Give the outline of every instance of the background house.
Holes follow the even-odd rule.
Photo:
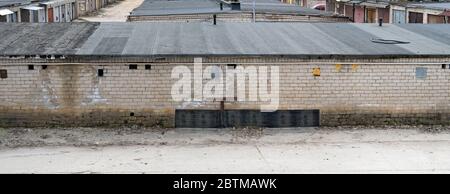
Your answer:
[[[31,0],[0,0],[0,22],[19,22],[21,21],[21,17],[20,12],[21,12],[21,8],[31,3]]]
[[[128,21],[160,21],[196,22],[212,21],[215,14],[218,21],[251,22],[251,21],[270,22],[349,22],[348,18],[344,16],[339,16],[332,13],[309,8],[302,7],[298,5],[284,3],[278,0],[259,0],[255,1],[255,6],[253,0],[239,0],[235,1],[223,0],[173,0],[169,1],[165,0],[145,0],[142,4],[131,12]]]
[[[0,22],[29,22],[33,23],[42,22],[70,22],[82,15],[88,14],[104,7],[109,4],[116,2],[116,0],[0,0]]]
[[[449,19],[450,2],[440,1],[441,2],[419,1],[421,2],[411,1],[385,0],[327,0],[326,10],[351,18],[354,23],[376,23],[381,19],[387,23],[395,23],[399,24],[404,23],[448,23]]]

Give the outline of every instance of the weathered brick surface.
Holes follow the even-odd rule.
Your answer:
[[[8,70],[8,78],[0,80],[0,127],[5,126],[101,126],[132,125],[173,127],[175,109],[187,108],[202,109],[219,109],[220,102],[205,102],[181,103],[173,101],[170,93],[172,85],[178,80],[171,78],[171,72],[174,66],[183,64],[154,62],[150,71],[145,69],[143,64],[139,64],[137,70],[128,69],[128,63],[117,63],[49,64],[46,70],[39,64],[33,62],[35,70],[28,70],[28,64],[0,63],[0,69]],[[448,124],[450,116],[449,82],[450,68],[442,69],[441,64],[422,64],[432,61],[436,63],[436,59],[422,60],[409,59],[409,63],[416,61],[421,64],[361,64],[354,66],[350,64],[342,64],[341,69],[337,69],[335,64],[320,64],[320,60],[310,64],[295,63],[278,64],[280,71],[280,109],[321,109],[321,125],[398,124]],[[225,109],[258,109],[260,102],[225,102]],[[418,80],[415,75],[415,67],[427,67],[427,78]],[[313,68],[320,68],[321,74],[318,78],[312,75]],[[262,59],[249,59],[235,62],[251,63]],[[97,77],[97,69],[104,69],[104,77]],[[214,60],[205,58],[206,62],[214,64]],[[191,69],[193,64],[184,64]],[[223,68],[227,65],[221,64]],[[395,62],[400,60],[390,60]]]

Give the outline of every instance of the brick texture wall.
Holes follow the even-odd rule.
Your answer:
[[[172,86],[178,79],[171,79],[171,71],[177,65],[186,65],[192,69],[193,64],[151,63],[151,69],[145,69],[145,64],[138,63],[138,69],[129,69],[129,63],[94,63],[72,64],[52,63],[45,67],[38,63],[20,64],[4,62],[0,64],[0,70],[7,70],[7,78],[0,79],[0,127],[11,126],[106,126],[135,125],[173,127],[175,109],[219,109],[220,102],[174,102],[170,94]],[[441,64],[362,64],[352,65],[351,63],[339,65],[329,62],[301,63],[301,60],[292,60],[300,63],[279,62],[280,76],[280,109],[286,110],[303,109],[321,109],[321,125],[328,126],[336,125],[383,124],[448,124],[450,117],[450,86],[449,82],[450,72],[448,65],[443,69]],[[225,103],[225,109],[258,109],[260,102],[233,102],[229,101]],[[426,67],[427,75],[421,78],[416,77],[416,67]],[[320,68],[320,76],[312,76],[313,68]],[[105,72],[103,78],[97,75],[99,68]],[[29,64],[33,65],[34,70],[29,69]],[[224,69],[227,64],[221,64]]]

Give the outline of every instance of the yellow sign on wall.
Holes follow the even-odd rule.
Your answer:
[[[314,76],[320,76],[320,72],[321,74],[320,69],[321,68],[315,67],[317,68],[313,68],[313,73],[312,71],[313,75]]]

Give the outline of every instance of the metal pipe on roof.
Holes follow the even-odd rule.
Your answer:
[[[253,22],[256,22],[256,2],[255,1],[257,0],[253,0],[253,6],[252,4],[253,8],[253,11],[252,9],[253,13],[252,15],[253,17]]]

